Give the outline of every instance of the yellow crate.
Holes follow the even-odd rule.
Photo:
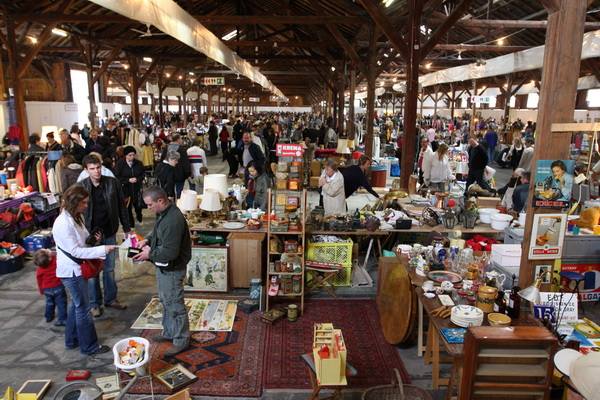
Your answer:
[[[309,242],[307,247],[306,260],[340,264],[345,267],[352,267],[352,251],[353,243],[351,239],[347,239],[347,241],[338,243],[319,243]]]

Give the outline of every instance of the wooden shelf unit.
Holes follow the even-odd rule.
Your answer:
[[[277,231],[273,231],[270,217],[267,223],[267,247],[268,251],[267,270],[266,293],[266,312],[272,308],[276,298],[285,298],[289,301],[295,298],[299,298],[300,306],[300,314],[303,313],[304,306],[305,262],[304,257],[306,229],[305,223],[306,219],[306,209],[307,195],[306,190],[292,191],[294,190],[278,190],[269,190],[268,211],[269,216],[274,213],[279,217],[283,214],[287,215],[291,214],[295,214],[300,218],[301,228],[299,231],[289,231],[285,232]],[[298,242],[298,246],[301,246],[302,251],[294,252],[272,252],[271,247],[272,237],[287,236],[294,237]],[[300,258],[301,271],[293,272],[276,272],[271,267],[271,263],[280,260],[283,255],[288,255]],[[300,201],[297,208],[294,212],[281,211],[281,205],[276,204],[276,196],[286,196],[286,202],[289,197],[298,197]],[[281,278],[292,279],[292,290],[294,285],[293,280],[299,277],[300,283],[300,293],[281,293],[283,290]],[[268,296],[272,276],[280,280],[280,292],[275,296]]]
[[[512,399],[548,399],[550,390],[553,367],[552,359],[557,347],[557,340],[546,328],[533,326],[495,327],[482,326],[469,328],[465,336],[463,372],[460,387],[460,400],[489,399],[495,398]]]

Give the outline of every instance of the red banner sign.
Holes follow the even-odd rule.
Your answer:
[[[284,144],[278,143],[276,146],[276,155],[280,157],[302,157],[304,149],[302,145],[298,144]]]

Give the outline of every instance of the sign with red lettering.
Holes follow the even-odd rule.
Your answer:
[[[279,157],[302,157],[304,149],[302,145],[298,144],[286,144],[278,143],[276,146],[276,155]]]

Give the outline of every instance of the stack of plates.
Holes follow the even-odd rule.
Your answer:
[[[461,327],[479,326],[482,325],[484,314],[482,310],[476,307],[468,305],[459,305],[453,307],[451,313],[451,322]]]

